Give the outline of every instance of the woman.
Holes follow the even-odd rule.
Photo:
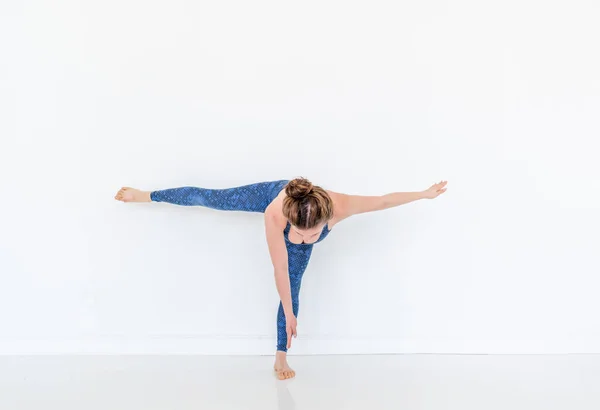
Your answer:
[[[353,215],[390,208],[424,198],[433,199],[445,192],[447,181],[442,181],[421,192],[398,192],[380,196],[368,196],[348,195],[326,190],[303,178],[297,178],[291,181],[285,180],[258,183],[227,189],[211,189],[192,187],[185,187],[154,191],[142,191],[131,188],[121,188],[114,198],[124,202],[164,202],[186,206],[201,206],[223,210],[257,212],[264,213],[267,243],[274,268],[276,286],[280,297],[277,321],[277,350],[274,368],[279,379],[286,379],[294,377],[296,373],[288,366],[286,354],[291,345],[291,338],[296,336],[299,291],[303,274],[309,261],[314,244],[323,240],[337,223]]]

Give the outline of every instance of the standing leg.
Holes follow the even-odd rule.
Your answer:
[[[313,245],[297,245],[286,242],[288,254],[288,261],[293,313],[298,318],[299,306],[299,294],[302,278],[311,256]],[[287,362],[287,343],[286,320],[281,301],[280,300],[277,316],[277,344],[276,361],[274,367],[280,379],[287,379],[295,376],[295,372],[290,368]]]

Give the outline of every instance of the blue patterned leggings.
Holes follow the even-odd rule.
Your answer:
[[[219,210],[257,212],[264,213],[267,207],[276,197],[287,184],[288,180],[278,180],[280,181],[264,182],[224,189],[210,189],[194,187],[184,187],[153,191],[150,199],[155,202],[165,202],[185,206],[202,206]],[[299,245],[286,241],[293,312],[297,318],[299,305],[299,293],[303,274],[308,264],[313,248],[313,244],[303,244]],[[280,301],[277,316],[277,350],[287,352],[287,343],[286,322],[282,304]]]

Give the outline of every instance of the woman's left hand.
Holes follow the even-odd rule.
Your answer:
[[[447,181],[441,181],[438,183],[434,184],[429,188],[426,190],[421,193],[423,193],[423,197],[429,199],[433,199],[435,198],[446,191],[445,187],[447,183]]]

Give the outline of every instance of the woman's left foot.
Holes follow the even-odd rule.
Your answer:
[[[289,379],[295,377],[295,371],[289,367],[287,361],[285,352],[278,351],[276,354],[276,360],[274,365],[274,369],[277,374],[278,379],[281,380]]]

